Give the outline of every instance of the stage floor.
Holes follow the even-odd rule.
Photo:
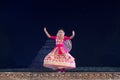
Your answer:
[[[118,72],[68,72],[64,73],[50,72],[0,72],[0,80],[120,80],[120,73]]]
[[[120,68],[114,67],[79,67],[77,68],[72,70],[68,70],[64,73],[57,73],[57,72],[50,69],[44,69],[46,68],[42,69],[0,69],[0,80],[120,80]]]
[[[69,72],[120,72],[120,67],[76,67],[78,68],[67,70],[65,71]],[[21,68],[7,69],[0,69],[0,72],[57,72],[55,71],[54,70],[42,67],[38,68]]]

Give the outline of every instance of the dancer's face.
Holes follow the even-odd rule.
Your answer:
[[[65,35],[65,32],[63,30],[59,30],[57,34],[57,36],[61,37]]]

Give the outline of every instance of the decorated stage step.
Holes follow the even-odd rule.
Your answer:
[[[64,73],[50,72],[0,72],[0,80],[120,80],[120,72],[68,72]]]

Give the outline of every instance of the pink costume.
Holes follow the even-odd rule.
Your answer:
[[[74,57],[72,57],[66,49],[63,43],[64,40],[69,40],[70,38],[71,37],[64,36],[64,39],[59,40],[61,39],[59,39],[55,36],[51,36],[51,39],[55,39],[56,41],[56,46],[44,59],[44,61],[43,66],[49,68],[55,69],[60,68],[71,69],[76,67],[76,66],[75,62]]]

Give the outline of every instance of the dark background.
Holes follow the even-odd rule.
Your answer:
[[[7,1],[5,0],[1,0],[0,3],[0,68],[25,68],[29,66],[32,62],[33,59],[35,58],[42,46],[44,46],[45,41],[48,39],[44,33],[43,30],[44,26],[46,26],[48,30],[51,35],[55,35],[57,32],[58,28],[63,28],[68,36],[70,36],[72,32],[72,30],[75,30],[76,34],[75,38],[72,40],[73,44],[73,48],[71,52],[69,53],[76,58],[77,67],[86,66],[101,66],[120,67],[120,6],[118,1],[110,1],[112,0],[106,1],[97,1],[99,0],[93,1],[89,0],[73,1],[57,1],[59,0],[54,1],[48,0],[50,1],[32,0],[11,0]]]

